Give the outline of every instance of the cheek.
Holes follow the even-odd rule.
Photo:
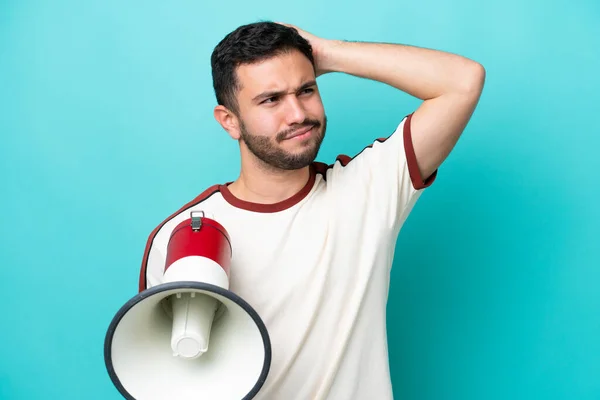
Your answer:
[[[324,113],[324,107],[321,100],[320,96],[316,96],[310,100],[305,106],[309,115],[312,117],[315,117],[320,119],[323,117]]]
[[[251,118],[246,119],[246,127],[251,134],[262,136],[274,136],[277,134],[279,127],[278,120],[274,113],[264,112],[258,112],[253,114]]]

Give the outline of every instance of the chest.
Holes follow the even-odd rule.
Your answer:
[[[299,318],[305,314],[307,319],[319,312],[334,315],[339,312],[339,305],[347,304],[346,299],[360,294],[364,291],[365,283],[372,275],[372,269],[377,263],[377,242],[359,212],[357,217],[355,208],[351,208],[352,213],[346,212],[344,206],[332,207],[327,196],[320,196],[285,211],[274,213],[254,213],[228,209],[224,210],[217,209],[215,215],[225,228],[230,236],[232,251],[229,288],[248,302],[271,327],[280,321]],[[353,218],[343,217],[350,214]]]
[[[232,254],[230,279],[231,289],[258,301],[266,297],[276,298],[284,297],[294,290],[298,290],[305,285],[310,286],[311,282],[326,273],[331,264],[332,251],[331,244],[331,226],[326,215],[319,209],[283,213],[246,216],[243,221],[239,220],[228,229],[231,238]]]

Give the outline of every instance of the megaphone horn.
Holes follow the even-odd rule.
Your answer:
[[[193,211],[189,219],[184,220],[173,229],[167,247],[162,283],[142,291],[125,303],[114,316],[107,330],[104,349],[105,363],[110,377],[117,390],[128,400],[176,399],[180,400],[195,399],[226,400],[253,399],[263,385],[269,372],[271,360],[270,339],[265,325],[255,310],[238,295],[229,290],[229,281],[232,251],[229,234],[215,219],[205,217],[203,212]]]

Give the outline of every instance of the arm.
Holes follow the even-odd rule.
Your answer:
[[[294,29],[311,44],[316,63],[317,75],[333,72],[342,72],[359,77],[378,81],[389,85],[424,101],[413,114],[411,121],[412,141],[420,173],[423,180],[427,179],[442,163],[453,149],[472,115],[479,100],[485,80],[485,70],[479,63],[455,54],[412,46],[397,44],[353,42],[323,39],[292,25],[283,23],[284,25]]]
[[[421,175],[424,179],[430,176],[443,162],[455,145],[467,124],[477,104],[483,88],[485,72],[482,66],[476,62],[460,56],[439,51],[397,44],[366,43],[323,40],[317,54],[320,73],[341,72],[364,78],[378,81],[392,86],[424,101],[413,114],[411,122],[413,145]]]

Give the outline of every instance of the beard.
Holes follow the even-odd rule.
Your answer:
[[[250,152],[266,165],[272,168],[280,170],[295,170],[303,168],[314,162],[319,151],[326,132],[327,120],[324,116],[323,123],[314,119],[307,119],[298,126],[291,129],[280,132],[276,135],[274,140],[268,136],[255,135],[249,132],[242,120],[240,124],[241,138],[243,140]],[[298,129],[310,126],[314,126],[312,135],[305,141],[301,143],[302,151],[292,153],[277,145],[284,141],[287,135]]]

